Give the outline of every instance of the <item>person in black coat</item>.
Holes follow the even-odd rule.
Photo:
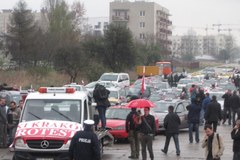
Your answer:
[[[105,116],[107,108],[110,106],[110,101],[109,103],[108,97],[110,93],[110,91],[109,90],[105,88],[106,87],[102,85],[97,83],[94,89],[93,93],[93,97],[97,105],[96,104],[96,109],[97,109],[99,114],[99,118],[101,121],[102,129],[105,130],[106,128],[106,114]]]
[[[213,125],[213,129],[215,133],[217,129],[217,127],[218,121],[221,120],[221,106],[217,101],[217,99],[215,95],[212,96],[212,101],[208,104],[207,109],[205,115],[206,124]]]
[[[228,90],[222,97],[224,100],[224,105],[223,116],[223,120],[222,124],[224,124],[228,118],[228,124],[231,125],[231,111],[230,104],[230,100],[231,94],[232,96],[231,90]]]
[[[173,137],[176,149],[176,152],[177,156],[180,156],[180,151],[178,135],[179,133],[179,126],[181,123],[179,116],[175,113],[173,112],[174,108],[173,106],[169,106],[168,109],[169,112],[164,119],[164,128],[166,129],[165,134],[166,132],[166,139],[164,149],[160,150],[164,153],[167,154],[168,150],[168,148],[170,141],[171,137]]]
[[[199,143],[199,128],[200,118],[200,114],[202,106],[201,107],[200,97],[195,98],[197,99],[192,99],[192,103],[191,104],[187,106],[187,110],[189,111],[188,113],[188,117],[189,133],[189,142],[192,143],[193,143],[193,129],[195,132],[195,139],[196,143]]]
[[[74,135],[70,144],[69,151],[69,160],[99,160],[101,159],[100,154],[100,144],[96,134],[93,132],[94,122],[93,120],[85,120],[84,123],[84,129],[83,131],[79,131]]]
[[[232,124],[234,128],[235,125],[235,119],[240,107],[240,101],[239,97],[236,93],[238,92],[234,91],[233,92],[233,93],[231,97],[230,96],[229,101],[230,107],[232,111]]]
[[[234,152],[233,156],[233,160],[239,160],[240,158],[240,120],[238,120],[237,119],[236,124],[231,133],[231,137],[233,140],[233,152]]]

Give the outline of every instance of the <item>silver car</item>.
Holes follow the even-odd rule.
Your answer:
[[[165,116],[168,114],[168,108],[171,104],[174,108],[174,112],[177,113],[181,121],[180,129],[188,128],[188,124],[187,120],[188,110],[187,111],[186,106],[190,104],[190,101],[177,99],[165,99],[167,100],[162,100],[155,102],[155,105],[154,110],[159,119],[159,127],[160,131],[164,131],[165,129],[163,125]]]

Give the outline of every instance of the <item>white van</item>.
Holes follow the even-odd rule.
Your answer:
[[[98,81],[101,82],[111,82],[116,84],[120,87],[126,87],[130,86],[130,81],[129,74],[127,73],[103,73]]]

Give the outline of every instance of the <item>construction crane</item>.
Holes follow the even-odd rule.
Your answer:
[[[222,24],[218,23],[220,24],[212,24],[213,27],[218,27],[218,33],[220,33],[220,31],[228,31],[230,36],[231,31],[236,30],[240,30],[240,29],[234,28],[226,28],[222,29],[219,27],[224,26],[238,26],[239,25],[240,27],[240,24]]]
[[[213,27],[217,26],[218,28],[218,33],[220,30],[220,26],[223,24],[212,24]]]
[[[216,30],[212,27],[208,27],[208,25],[205,26],[207,27],[199,27],[185,26],[171,26],[174,28],[172,29],[179,28],[177,29],[182,28],[187,28],[195,30],[205,30],[206,34],[206,37],[208,35],[208,31],[211,30]]]

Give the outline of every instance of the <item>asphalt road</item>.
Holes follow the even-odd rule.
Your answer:
[[[161,152],[161,150],[164,146],[165,140],[165,136],[163,135],[159,135],[155,138],[153,147],[155,159],[157,160],[161,159],[162,160],[204,160],[204,153],[205,149],[201,148],[201,143],[195,143],[189,144],[188,135],[188,131],[186,130],[187,131],[182,131],[179,136],[181,154],[180,157],[177,157],[174,143],[172,138],[169,147],[168,153],[166,156],[165,154]],[[111,147],[105,148],[104,156],[103,159],[106,160],[127,160],[129,155],[130,155],[130,149],[129,144],[118,143]],[[224,137],[224,143],[225,147],[224,154],[222,157],[223,160],[228,160],[232,159],[233,154],[232,151],[232,141],[230,133],[232,129],[232,127],[228,125],[222,125],[217,127],[219,128],[217,129],[218,133]],[[203,127],[200,127],[200,139],[204,138],[204,134]]]
[[[173,140],[170,142],[168,154],[166,155],[161,152],[162,147],[163,148],[165,141],[165,137],[164,135],[160,135],[156,136],[154,142],[153,146],[155,159],[157,160],[161,159],[162,160],[204,160],[204,149],[201,148],[201,143],[198,144],[196,143],[189,144],[188,136],[188,132],[186,130],[181,132],[179,136],[181,153],[182,154],[178,157],[177,158]],[[128,143],[124,142],[119,142],[110,147],[105,147],[103,158],[103,160],[128,160],[128,156],[130,155],[130,148]],[[228,125],[221,125],[220,127],[219,125],[217,130],[224,138],[224,143],[225,147],[224,154],[222,157],[223,160],[231,160],[233,155],[232,150],[232,141],[230,135],[230,133],[232,129],[232,127]],[[7,149],[0,149],[0,160],[11,160],[12,158],[13,152],[11,152]],[[204,136],[203,127],[200,127],[200,138],[202,139]],[[140,158],[141,160],[141,155]]]

